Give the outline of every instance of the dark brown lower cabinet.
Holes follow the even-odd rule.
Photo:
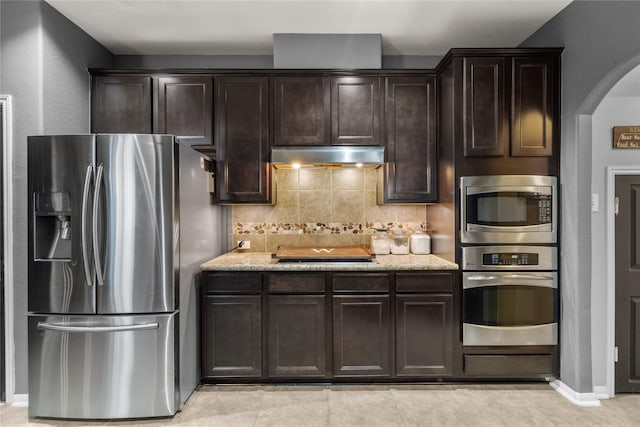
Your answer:
[[[390,364],[390,355],[392,344],[390,337],[390,324],[389,295],[333,295],[333,331],[334,377],[387,377],[391,375]]]
[[[397,295],[396,306],[396,375],[401,376],[434,376],[439,377],[452,375],[453,355],[452,331],[453,319],[452,313],[453,303],[452,295]]]
[[[324,377],[326,373],[325,295],[269,295],[268,300],[269,321],[268,326],[268,376],[273,377]]]
[[[202,377],[262,377],[262,357],[261,322],[262,312],[260,295],[239,295],[237,296],[204,296],[203,301],[202,331],[203,335],[202,362]]]

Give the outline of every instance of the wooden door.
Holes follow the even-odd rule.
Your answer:
[[[156,132],[176,135],[177,139],[190,145],[213,145],[213,139],[212,128],[213,124],[212,107],[212,76],[167,76],[158,78],[158,107],[156,125]]]
[[[152,133],[152,78],[148,76],[132,76],[115,75],[111,76],[93,76],[91,127],[93,133]]]
[[[332,77],[331,82],[331,145],[366,145],[373,146],[381,144],[381,124],[380,77],[374,76],[357,77],[353,76],[346,77]]]
[[[555,73],[554,69],[555,57],[516,57],[512,59],[511,111],[512,115],[511,138],[511,156],[551,156],[554,134],[553,130],[555,113],[554,108],[556,102],[555,87],[556,83],[554,79]]]
[[[618,349],[618,361],[615,367],[615,392],[640,392],[640,176],[617,176],[615,182],[615,193],[618,200],[618,213],[615,218],[615,330],[615,344]]]
[[[270,377],[324,377],[326,373],[325,300],[324,295],[270,295],[268,299],[269,321],[268,344],[268,364]]]
[[[219,201],[231,203],[271,203],[271,169],[269,161],[270,150],[269,139],[268,83],[267,77],[221,77],[216,79],[215,123],[216,147],[216,179],[217,197]]]
[[[364,296],[340,295],[333,297],[333,314],[334,376],[339,377],[355,376],[364,377],[386,377],[390,375],[390,352],[392,347],[390,332],[389,295],[368,295]]]
[[[390,77],[386,79],[385,92],[386,144],[387,158],[384,174],[384,203],[422,203],[435,202],[437,198],[437,161],[435,77]]]
[[[396,302],[396,372],[398,376],[446,376],[452,374],[453,351],[452,334],[453,319],[452,314],[453,305],[451,295],[398,295]]]
[[[261,297],[257,295],[247,295],[243,296],[207,296],[203,297],[202,330],[202,377],[260,377],[262,373]]]
[[[271,80],[273,118],[274,122],[274,146],[285,146],[328,145],[330,114],[330,92],[327,78],[319,77],[276,77]]]
[[[508,141],[508,115],[506,111],[507,105],[505,101],[505,57],[466,57],[463,61],[463,131],[464,157],[481,157],[504,156]]]

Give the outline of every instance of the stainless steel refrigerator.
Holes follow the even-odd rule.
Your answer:
[[[174,415],[199,383],[197,300],[195,279],[200,263],[219,254],[219,233],[220,211],[210,203],[210,174],[204,170],[205,158],[190,147],[176,143],[171,135],[98,134],[66,136],[37,136],[28,138],[29,214],[28,278],[29,416],[73,418],[128,418]]]

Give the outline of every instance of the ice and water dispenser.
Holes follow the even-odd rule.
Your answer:
[[[57,192],[41,193],[34,193],[34,258],[38,261],[54,260],[63,261],[70,261],[72,242],[71,238],[73,230],[71,210],[71,197],[70,193],[64,192]]]

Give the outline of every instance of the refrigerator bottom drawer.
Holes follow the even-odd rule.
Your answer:
[[[105,419],[168,416],[174,415],[178,407],[179,396],[176,375],[174,345],[177,312],[159,315],[82,316],[30,315],[28,324],[29,364],[29,416],[37,417]]]

